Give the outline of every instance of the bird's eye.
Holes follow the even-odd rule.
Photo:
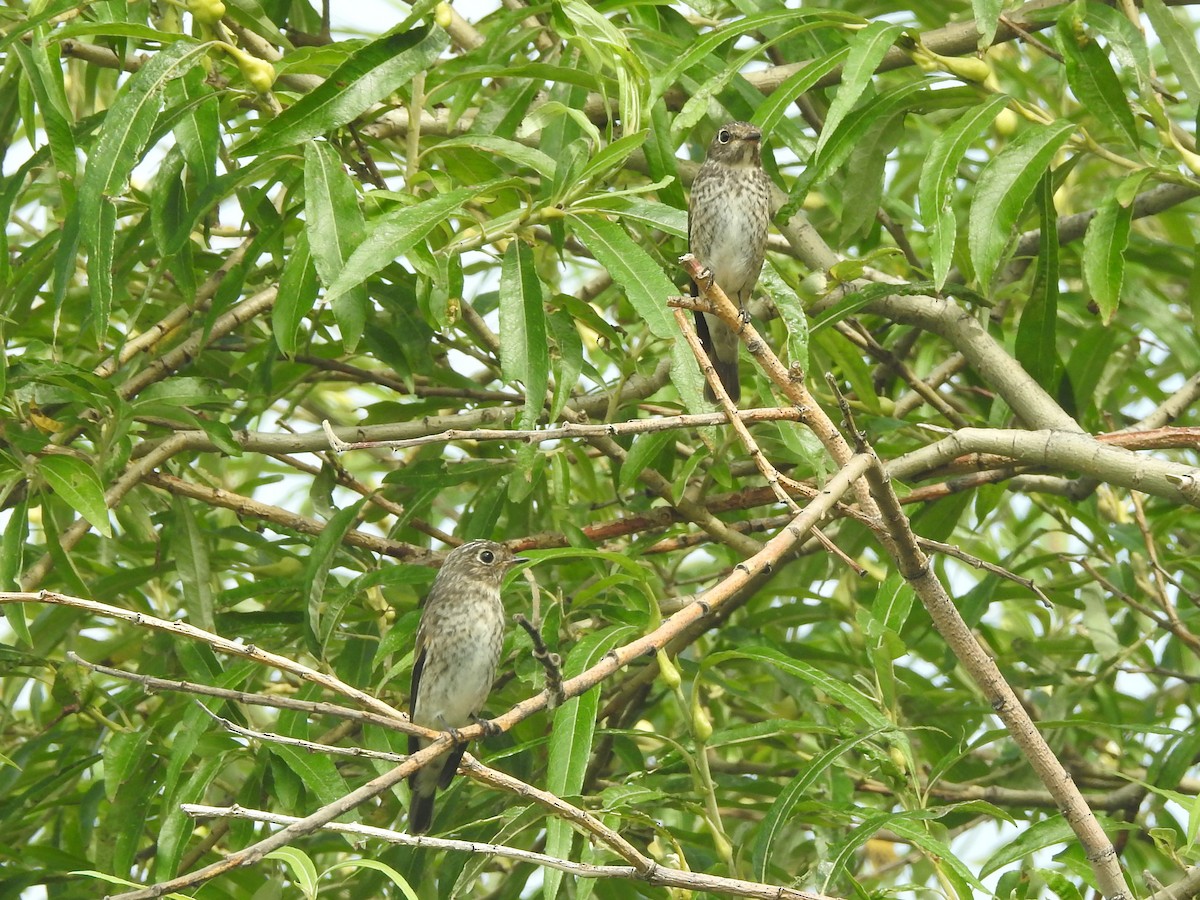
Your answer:
[[[726,144],[730,142],[732,136],[728,129],[722,128],[718,133],[718,141],[722,144]]]
[[[484,550],[480,552],[478,559],[485,564],[490,564],[494,562],[495,558],[495,554],[489,550]]]

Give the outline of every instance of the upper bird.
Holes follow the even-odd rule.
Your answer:
[[[436,577],[426,601],[416,634],[411,695],[411,718],[414,723],[436,730],[451,730],[471,724],[484,705],[494,680],[504,638],[505,618],[500,591],[504,574],[514,565],[527,560],[515,556],[505,545],[489,540],[476,540],[463,544],[449,553]],[[432,821],[435,792],[448,786],[465,751],[465,744],[456,744],[448,754],[417,771],[408,779],[412,794],[408,825],[410,834],[426,833]],[[410,755],[431,742],[410,735],[408,744]]]
[[[689,249],[735,305],[743,310],[757,283],[763,265],[770,219],[770,181],[761,163],[761,130],[747,122],[733,122],[723,125],[715,135],[693,183],[689,204],[688,229]],[[738,337],[717,316],[696,313],[697,333],[726,391],[735,402],[740,398],[738,367]],[[699,293],[696,283],[692,284],[693,297]]]

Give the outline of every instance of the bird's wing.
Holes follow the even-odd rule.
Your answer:
[[[415,712],[421,676],[426,659],[426,652],[424,646],[424,630],[419,626],[415,643],[413,670],[412,668],[410,699],[410,721]],[[419,740],[415,735],[410,735],[408,741],[408,751],[410,755],[420,749]]]

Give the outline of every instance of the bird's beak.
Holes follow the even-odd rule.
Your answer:
[[[509,562],[509,568],[522,563],[530,562],[531,560],[529,558],[517,557],[513,557]]]
[[[761,141],[762,135],[760,131],[753,131],[755,132],[750,132],[745,135],[745,140],[751,141],[757,143]]]

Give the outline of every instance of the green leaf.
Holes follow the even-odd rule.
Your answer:
[[[205,56],[210,45],[181,40],[170,44],[155,54],[126,83],[104,118],[96,145],[89,155],[79,194],[79,215],[84,243],[90,247],[95,245],[103,226],[100,219],[100,206],[110,204],[115,196],[123,193],[130,174],[140,160],[152,133],[161,108],[163,92],[169,82],[185,73]]]
[[[215,604],[209,554],[205,534],[198,525],[189,503],[180,497],[174,497],[172,504],[175,525],[172,536],[171,548],[176,567],[182,583],[184,607],[190,624],[210,632],[216,632],[214,609]]]
[[[992,854],[980,869],[979,876],[985,878],[992,873],[1006,866],[1020,861],[1040,850],[1063,843],[1072,844],[1076,842],[1076,836],[1069,823],[1061,816],[1056,815],[1045,818],[1021,829],[1016,838]]]
[[[317,272],[326,287],[334,283],[342,272],[344,264],[363,239],[364,221],[354,184],[346,172],[336,151],[326,142],[310,142],[305,145],[305,165],[304,172],[306,228],[313,261]],[[333,303],[334,315],[341,329],[343,342],[348,350],[353,350],[361,336],[370,303],[365,288],[359,285],[342,292]]]
[[[619,490],[623,492],[628,491],[637,481],[643,470],[652,466],[664,448],[675,440],[676,435],[670,431],[644,433],[636,436],[621,467],[618,483]]]
[[[998,24],[999,17],[1002,10],[1002,0],[972,0],[971,4],[976,28],[979,35],[977,47],[981,52],[987,50],[993,43]]]
[[[880,733],[878,728],[857,736],[846,739],[826,750],[806,765],[779,793],[767,811],[758,830],[753,853],[753,873],[756,880],[769,883],[770,877],[769,869],[772,846],[781,835],[786,835],[789,818],[796,805],[805,797],[816,780],[824,774],[840,756]]]
[[[309,651],[319,659],[323,659],[326,646],[338,623],[336,614],[326,615],[328,604],[326,597],[326,587],[330,572],[336,562],[342,541],[357,519],[362,506],[366,502],[364,498],[341,510],[333,516],[322,530],[309,555],[302,580],[307,601],[305,623],[305,635]]]
[[[922,223],[930,234],[929,249],[932,263],[934,290],[941,290],[952,264],[957,235],[957,224],[953,204],[959,168],[971,146],[1007,104],[1009,96],[997,93],[980,105],[970,107],[934,139],[921,168],[918,190]]]
[[[877,20],[858,32],[848,43],[849,51],[836,97],[830,106],[816,146],[815,155],[820,154],[845,117],[854,107],[869,85],[880,63],[904,28],[900,25]]]
[[[1060,120],[1050,125],[1029,126],[987,164],[981,173],[971,207],[969,221],[969,247],[978,282],[986,288],[990,284],[1019,217],[1027,201],[1058,151],[1074,131],[1075,126],[1069,122]]]
[[[1059,48],[1063,55],[1069,85],[1085,110],[1107,127],[1121,131],[1135,147],[1139,144],[1139,135],[1127,93],[1118,80],[1107,54],[1085,30],[1079,18],[1080,8],[1071,4],[1063,11],[1055,33]]]
[[[289,880],[308,900],[312,900],[317,896],[319,877],[315,866],[310,857],[302,851],[294,847],[286,846],[266,854],[265,858],[278,860],[284,863],[291,874]]]
[[[278,297],[272,308],[272,331],[280,351],[287,356],[294,356],[298,349],[299,334],[305,317],[312,309],[318,295],[318,281],[306,231],[302,230],[298,235],[286,260],[280,277]]]
[[[678,292],[649,254],[619,226],[599,216],[578,214],[574,218],[576,235],[622,288],[635,310],[646,322],[652,334],[660,338],[674,339],[677,333],[674,321],[667,312],[666,299]],[[677,340],[672,349],[671,379],[689,410],[697,411],[710,409],[709,404],[703,398],[701,373],[692,353],[683,340]]]
[[[1042,179],[1037,197],[1040,214],[1040,239],[1035,278],[1019,320],[1014,349],[1017,360],[1038,383],[1048,391],[1054,391],[1059,363],[1056,340],[1058,316],[1059,276],[1059,245],[1051,175],[1047,172]]]
[[[748,660],[758,662],[782,671],[806,681],[818,690],[827,694],[830,700],[844,707],[873,729],[889,732],[894,731],[894,726],[878,709],[874,701],[843,680],[826,674],[811,664],[791,657],[769,647],[752,647],[747,649],[719,652],[706,656],[703,663],[705,667],[714,667],[731,660]]]
[[[283,760],[290,771],[300,778],[307,791],[318,801],[316,805],[325,805],[335,802],[350,790],[330,756],[312,753],[304,749],[286,744],[272,743],[269,751]],[[347,817],[352,821],[358,818],[356,813],[350,812]]]
[[[567,798],[577,796],[582,788],[592,750],[601,690],[598,685],[583,694],[567,701],[554,712],[546,774],[546,789],[557,796]],[[578,642],[569,655],[563,670],[564,678],[574,677],[594,665],[612,648],[631,637],[637,631],[630,626],[615,626],[586,636]],[[547,821],[546,853],[561,858],[569,858],[574,831],[568,821],[555,817]],[[556,899],[563,872],[546,869],[543,896],[550,900]]]
[[[892,118],[906,112],[967,107],[977,104],[977,91],[967,87],[934,88],[928,80],[915,80],[906,82],[882,92],[848,113],[840,127],[830,134],[823,148],[814,154],[805,170],[795,181],[789,195],[789,201],[781,213],[786,217],[799,203],[812,185],[821,183],[829,174],[841,167],[854,151],[864,136],[877,126],[880,119]]]
[[[787,329],[786,352],[786,360],[789,366],[799,366],[801,371],[809,371],[809,349],[810,329],[808,319],[800,296],[788,286],[780,275],[772,261],[763,270],[758,285],[768,293]]]
[[[347,124],[409,82],[416,73],[427,70],[448,45],[448,35],[440,27],[430,26],[389,34],[364,46],[340,65],[328,79],[264,126],[234,151],[239,156],[266,156],[285,149],[290,150],[314,138]]]
[[[15,503],[0,540],[0,591],[16,591],[21,589],[19,577],[24,568],[24,548],[29,533],[28,498]],[[8,624],[24,646],[33,647],[33,640],[26,621],[24,605],[19,603],[4,606]]]
[[[410,884],[397,870],[375,859],[365,858],[363,859],[354,859],[336,863],[329,871],[337,869],[366,869],[382,873],[398,888],[407,900],[420,900]]]
[[[621,227],[603,217],[595,215],[575,215],[575,233],[619,286],[623,288],[628,299],[655,337],[669,339],[675,337],[676,329],[666,307],[666,298],[679,292],[666,277],[659,266],[639,244],[633,241]]]
[[[584,361],[582,340],[574,318],[563,308],[549,310],[547,317],[547,324],[557,353],[551,356],[551,360],[554,370],[554,395],[548,417],[548,421],[557,421],[560,413],[571,396],[583,369]]]
[[[823,330],[816,333],[815,340],[817,344],[831,359],[840,373],[849,383],[858,401],[865,405],[872,414],[880,415],[879,398],[875,391],[870,372],[860,354],[841,335],[829,330]]]
[[[460,211],[466,202],[479,196],[498,182],[491,182],[486,185],[460,188],[388,212],[366,223],[365,234],[327,289],[326,298],[331,301],[365,282],[370,277],[406,254],[432,230]]]
[[[102,484],[99,477],[91,465],[76,457],[64,455],[52,455],[39,458],[37,462],[38,471],[53,491],[105,537],[112,538],[112,532]]]
[[[537,273],[532,250],[521,241],[511,241],[505,254],[500,282],[500,349],[502,369],[505,379],[522,383],[526,393],[526,403],[519,427],[530,428],[535,426],[544,407],[549,377],[549,358],[543,286]]]
[[[1200,102],[1200,52],[1195,43],[1194,30],[1181,24],[1162,0],[1145,0],[1142,7],[1160,40],[1169,62],[1193,108]]]
[[[499,135],[470,132],[461,136],[440,140],[433,146],[436,151],[441,151],[463,147],[480,150],[509,159],[521,166],[534,171],[548,181],[553,181],[557,168],[557,161],[538,149]]]
[[[1103,323],[1107,324],[1111,322],[1118,308],[1125,271],[1125,252],[1128,245],[1132,215],[1132,207],[1122,205],[1113,197],[1100,206],[1089,224],[1084,237],[1082,262],[1085,279],[1092,298],[1100,309]]]
[[[798,97],[813,87],[816,83],[843,63],[850,52],[848,47],[842,47],[824,56],[807,63],[789,77],[757,106],[751,121],[762,129],[764,134],[771,134],[780,120],[787,114]]]
[[[651,96],[656,99],[669,88],[674,86],[682,74],[706,58],[724,42],[741,37],[758,29],[770,28],[776,25],[792,25],[802,17],[817,17],[834,25],[842,23],[860,23],[863,19],[852,14],[824,9],[778,9],[744,16],[705,33],[700,33],[687,42],[684,52],[651,73]]]
[[[96,233],[87,262],[87,269],[93,330],[98,341],[104,343],[114,298],[114,276],[113,272],[117,221],[116,208],[113,203],[105,201],[97,208],[93,221]]]

